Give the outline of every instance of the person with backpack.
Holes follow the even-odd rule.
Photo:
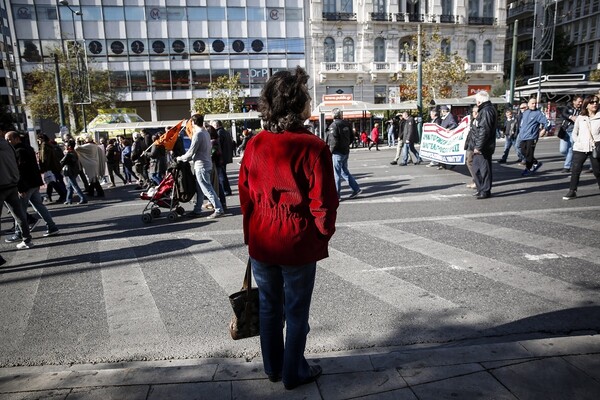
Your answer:
[[[350,146],[353,140],[353,133],[349,123],[342,119],[342,111],[338,108],[332,109],[333,121],[330,125],[327,130],[326,142],[328,145],[332,154],[335,181],[338,197],[340,199],[341,185],[341,179],[347,181],[353,191],[349,198],[350,199],[356,198],[362,191],[354,178],[348,169],[348,161],[350,150]]]
[[[110,187],[116,187],[114,175],[118,177],[122,180],[124,185],[128,182],[126,180],[120,173],[120,168],[121,152],[117,146],[115,139],[109,139],[108,144],[105,151],[107,166],[109,177],[111,183]]]

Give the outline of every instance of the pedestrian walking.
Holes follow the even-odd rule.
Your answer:
[[[549,123],[546,117],[541,111],[537,109],[537,98],[531,98],[528,102],[528,109],[524,111],[522,115],[519,129],[518,140],[520,144],[521,151],[524,156],[526,164],[524,169],[521,174],[523,176],[529,176],[538,170],[544,164],[535,158],[535,148],[540,135],[545,135],[546,129],[549,128]]]
[[[350,147],[353,140],[353,133],[349,123],[343,119],[343,113],[338,107],[332,110],[333,121],[327,129],[326,141],[332,154],[332,159],[335,179],[335,183],[338,195],[338,200],[341,196],[341,179],[347,181],[352,190],[349,199],[355,198],[361,193],[361,189],[348,169],[348,162],[350,151]]]
[[[600,142],[600,113],[598,112],[599,104],[599,97],[595,96],[589,96],[583,101],[580,115],[576,118],[573,130],[571,134],[573,139],[573,156],[571,168],[571,179],[568,193],[562,199],[567,200],[575,199],[577,196],[577,190],[583,166],[587,158],[590,158],[593,173],[600,189],[600,160],[592,156],[593,150],[595,143]]]
[[[380,133],[379,130],[379,123],[375,123],[373,128],[371,132],[370,140],[371,140],[368,146],[369,152],[374,145],[376,149],[376,151],[380,151],[378,147]]]

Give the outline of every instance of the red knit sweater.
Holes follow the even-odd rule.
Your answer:
[[[331,154],[326,144],[307,130],[295,132],[274,133],[267,131],[263,131],[249,141],[244,154],[239,174],[239,194],[243,217],[244,239],[249,248],[249,253],[252,258],[264,262],[282,265],[300,265],[318,261],[328,256],[328,242],[335,231],[336,211],[339,203],[335,186]]]

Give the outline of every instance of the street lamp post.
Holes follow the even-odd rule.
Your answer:
[[[60,72],[58,59],[58,55],[55,53],[53,56],[54,60],[55,72],[55,77],[57,93],[57,98],[59,109],[59,116],[61,129],[66,125],[65,118],[64,105],[60,75]]]
[[[74,43],[73,47],[75,51],[75,54],[77,66],[77,78],[78,76],[77,88],[75,88],[79,93],[79,97],[81,108],[83,123],[83,132],[87,134],[87,126],[85,106],[82,96],[84,88],[82,86],[81,88],[82,82],[81,76],[82,72],[79,57],[79,44],[77,43],[77,39],[75,21],[75,17],[76,15],[81,17],[83,15],[81,11],[73,9],[70,5],[68,0],[60,0],[59,3],[60,5],[65,6],[71,11],[72,18],[73,32]],[[67,47],[67,53],[68,51],[68,45]]]

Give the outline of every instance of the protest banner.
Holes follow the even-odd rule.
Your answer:
[[[464,146],[469,130],[469,118],[464,116],[457,128],[450,130],[444,128],[434,123],[425,123],[423,126],[423,132],[420,147],[420,154],[421,158],[430,160],[449,165],[465,165],[465,153]]]

